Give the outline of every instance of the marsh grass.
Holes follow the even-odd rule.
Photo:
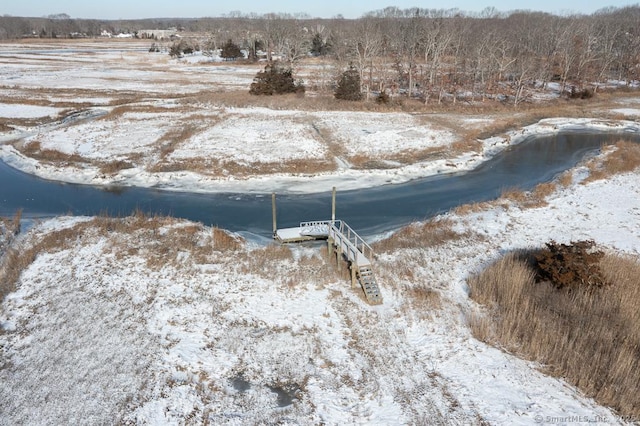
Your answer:
[[[241,163],[233,160],[229,160],[210,158],[206,159],[200,158],[187,158],[189,159],[172,160],[164,159],[146,168],[151,172],[157,173],[166,172],[173,172],[187,170],[201,173],[208,176],[215,177],[230,176],[245,177],[259,175],[265,175],[282,173],[303,174],[310,174],[333,171],[337,167],[335,162],[330,159],[298,159],[275,162]]]
[[[37,160],[49,162],[53,162],[67,166],[80,163],[87,163],[90,161],[75,153],[71,154],[52,149],[43,149],[40,141],[33,141],[22,146],[20,150],[23,154]]]
[[[433,147],[429,148],[416,150],[409,150],[393,153],[385,154],[383,160],[370,155],[358,154],[352,155],[347,158],[350,163],[356,169],[380,169],[391,168],[390,164],[397,163],[398,166],[412,164],[419,162],[444,158],[449,149],[442,147]]]
[[[4,254],[0,271],[0,300],[15,289],[21,273],[42,253],[52,253],[67,249],[72,243],[90,241],[96,237],[108,238],[112,252],[118,260],[133,255],[145,257],[148,268],[158,270],[167,265],[180,265],[182,257],[180,253],[188,253],[195,264],[207,264],[220,256],[232,255],[243,250],[245,242],[242,238],[219,228],[209,228],[197,223],[188,222],[169,217],[149,215],[138,211],[130,216],[118,218],[105,215],[99,216],[87,221],[83,221],[66,228],[50,231],[41,235],[35,235],[28,240],[10,245]]]
[[[129,161],[125,160],[115,160],[110,162],[102,163],[99,168],[100,173],[107,175],[113,175],[123,170],[134,168],[134,164]]]
[[[174,152],[178,145],[192,138],[198,131],[198,126],[192,123],[186,123],[183,125],[178,125],[178,127],[174,127],[162,136],[158,142],[160,145],[160,157],[162,161],[169,155]]]
[[[91,160],[75,153],[70,154],[52,149],[42,149],[40,141],[34,141],[24,145],[20,150],[25,155],[37,160],[51,164],[66,166],[66,167],[73,166],[77,167],[82,166],[92,165],[98,168],[99,172],[104,175],[113,175],[123,170],[135,167],[134,161],[140,158],[141,154],[133,154],[127,159],[123,159],[108,161]]]
[[[606,148],[606,155],[597,157],[588,162],[587,166],[589,170],[589,176],[582,182],[585,183],[605,179],[613,175],[635,171],[640,165],[640,143],[632,142],[624,140],[620,140],[611,147]]]
[[[405,226],[386,239],[377,242],[373,244],[374,251],[379,253],[392,251],[405,248],[418,248],[433,247],[441,245],[447,242],[473,237],[474,233],[466,232],[461,233],[453,229],[454,222],[448,219],[437,218],[424,222],[418,222]]]
[[[537,208],[547,206],[547,198],[557,190],[557,184],[554,182],[545,182],[539,184],[531,191],[524,191],[517,189],[508,189],[503,191],[498,202],[507,200],[523,208]]]
[[[637,391],[640,380],[640,264],[637,258],[609,254],[599,263],[605,277],[611,285],[600,288],[579,287],[571,290],[555,288],[548,282],[536,282],[536,273],[531,264],[531,252],[508,254],[469,280],[472,299],[486,307],[486,314],[471,314],[469,320],[471,330],[477,338],[543,364],[548,373],[562,377],[602,404],[610,406],[623,415],[640,417],[640,395]]]

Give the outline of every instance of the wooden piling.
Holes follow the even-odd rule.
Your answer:
[[[336,187],[333,187],[332,194],[332,211],[331,220],[333,224],[335,222],[336,208]]]
[[[272,194],[272,212],[273,230],[273,234],[276,235],[277,231],[277,227],[276,208],[276,195],[274,191]]]
[[[351,268],[350,266],[351,272],[351,286],[352,288],[356,288],[358,284],[357,279],[356,273],[358,268],[357,269],[357,265],[355,262],[351,262]]]

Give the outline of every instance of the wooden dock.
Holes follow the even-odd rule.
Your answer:
[[[335,257],[338,269],[341,269],[342,262],[346,262],[351,274],[351,280],[352,288],[359,284],[363,289],[365,297],[370,304],[381,304],[383,300],[373,271],[372,261],[375,256],[372,248],[350,227],[342,220],[326,220],[324,221],[317,221],[301,222],[299,226],[294,228],[274,229],[274,238],[282,243],[296,243],[314,240],[327,240],[328,253],[331,257]]]
[[[332,200],[331,220],[325,220],[301,222],[298,227],[281,229],[277,229],[276,212],[276,194],[272,193],[273,238],[283,243],[296,243],[315,240],[327,240],[328,254],[335,258],[339,270],[345,261],[351,273],[351,284],[353,289],[360,283],[367,301],[371,304],[382,304],[383,300],[374,274],[372,262],[375,257],[373,250],[356,232],[343,221],[335,219],[336,197],[336,190],[334,186]]]

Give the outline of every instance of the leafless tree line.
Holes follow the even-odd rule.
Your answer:
[[[555,84],[564,92],[589,90],[597,91],[602,84],[613,79],[629,84],[637,80],[640,69],[640,7],[636,5],[622,8],[607,8],[589,15],[560,16],[530,11],[499,12],[490,7],[477,14],[463,13],[456,9],[445,10],[388,8],[368,13],[359,19],[319,19],[281,14],[247,15],[236,13],[220,18],[182,19],[155,19],[131,21],[117,21],[0,17],[0,38],[16,38],[26,34],[59,37],[74,33],[96,36],[105,29],[114,33],[152,28],[163,29],[174,27],[185,33],[199,34],[203,39],[201,45],[210,50],[218,47],[230,39],[245,49],[265,50],[269,57],[276,55],[293,65],[302,58],[310,56],[323,56],[339,70],[353,65],[359,72],[363,90],[367,94],[381,91],[418,98],[426,102],[455,102],[462,99],[504,99],[517,104],[525,100],[531,88]]]

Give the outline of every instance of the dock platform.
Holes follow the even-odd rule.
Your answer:
[[[338,268],[342,262],[346,262],[351,272],[352,288],[359,283],[363,290],[367,301],[371,304],[381,304],[383,300],[376,280],[373,271],[372,261],[375,256],[372,248],[350,227],[344,221],[338,220],[315,221],[301,222],[298,227],[278,229],[274,231],[273,238],[282,243],[297,243],[316,240],[327,240],[328,251],[331,256],[335,256]]]

